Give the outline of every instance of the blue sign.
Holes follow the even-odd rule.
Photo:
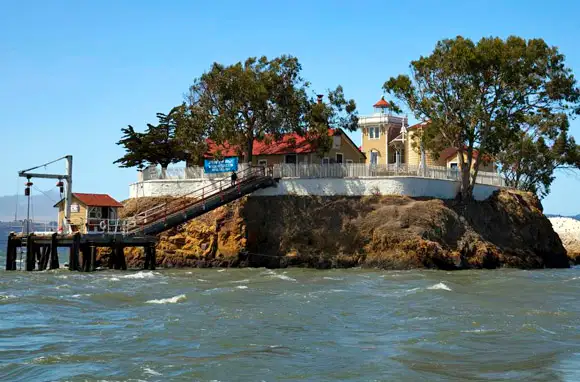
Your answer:
[[[204,162],[204,173],[219,173],[237,171],[238,169],[238,157],[229,157],[231,158],[226,158],[222,160],[209,160],[207,158]]]

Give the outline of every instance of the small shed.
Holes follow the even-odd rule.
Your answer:
[[[72,194],[70,224],[73,232],[89,233],[106,231],[110,227],[115,226],[118,218],[118,209],[123,207],[123,205],[107,194],[73,193]],[[58,214],[59,232],[63,226],[65,204],[63,199],[57,203],[54,207],[58,208]]]

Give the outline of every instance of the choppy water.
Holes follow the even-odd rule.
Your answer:
[[[0,381],[127,381],[164,381],[168,380],[237,381],[309,380],[314,381],[429,380],[477,380],[580,381],[580,270],[519,271],[515,270],[446,272],[434,271],[382,272],[356,269],[324,271],[308,270],[216,269],[210,270],[162,270],[158,271],[75,273],[67,271],[29,273],[0,271]]]

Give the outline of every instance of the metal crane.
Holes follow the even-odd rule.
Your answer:
[[[72,197],[72,155],[67,155],[47,163],[24,170],[18,172],[19,177],[24,177],[28,179],[30,184],[30,179],[33,178],[58,179],[60,181],[65,180],[66,182],[64,186],[64,202],[65,200],[64,222],[58,222],[63,224],[63,231],[67,231],[70,230],[70,220]],[[66,174],[53,174],[31,173],[30,171],[43,167],[61,160],[66,158],[66,165],[65,170]],[[30,207],[30,193],[28,193],[27,229],[27,234],[30,233],[29,217]]]

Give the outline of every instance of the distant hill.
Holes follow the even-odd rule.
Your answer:
[[[555,217],[565,217],[575,219],[580,221],[580,214],[573,216],[568,216],[553,214],[546,214],[546,217],[550,218]]]
[[[60,200],[60,193],[56,190],[46,192],[46,195],[42,194],[35,190],[33,190],[33,194],[31,198],[31,217],[36,221],[54,221],[57,217],[57,210],[52,206]],[[13,221],[15,218],[15,212],[17,212],[17,220],[21,220],[26,218],[27,206],[27,198],[23,195],[10,195],[8,196],[0,196],[0,221]]]

